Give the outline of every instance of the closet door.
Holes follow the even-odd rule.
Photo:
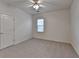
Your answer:
[[[10,15],[1,14],[0,17],[1,15],[0,19],[1,27],[0,34],[1,40],[0,41],[1,45],[0,45],[2,50],[2,48],[4,48],[8,47],[12,45],[13,45],[14,37],[14,31],[13,33],[14,29],[14,24],[13,17],[9,16]]]

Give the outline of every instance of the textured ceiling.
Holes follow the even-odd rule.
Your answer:
[[[40,8],[41,13],[42,12],[45,12],[57,10],[69,8],[71,6],[72,0],[40,0],[42,5],[46,6],[42,8]],[[17,7],[23,10],[24,11],[28,12],[32,14],[35,14],[36,13],[33,9],[32,7],[28,7],[30,4],[31,6],[31,4],[30,0],[2,0],[2,1],[15,7]]]

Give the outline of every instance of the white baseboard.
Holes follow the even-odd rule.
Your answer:
[[[70,44],[69,42],[58,41],[54,40],[43,39],[41,40],[46,40],[51,41],[63,43]],[[32,38],[35,39],[42,39],[40,38]]]
[[[23,37],[25,38],[21,41],[15,42],[14,45],[16,45],[28,40],[32,39],[32,36],[31,38]]]
[[[71,44],[78,56],[79,56],[79,48],[78,48],[71,43]]]

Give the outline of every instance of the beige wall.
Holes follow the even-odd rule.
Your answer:
[[[32,39],[32,18],[30,14],[26,13],[23,11],[17,8],[12,11],[14,11],[15,21],[15,44],[16,44],[29,39]]]
[[[73,0],[73,3],[71,9],[71,25],[72,37],[72,42],[71,42],[73,46],[78,54],[79,56],[79,0]]]
[[[68,17],[70,17],[69,13],[70,13],[68,9],[66,10],[62,10],[51,12],[49,12],[41,14],[45,19],[45,32],[43,33],[37,33],[36,30],[36,17],[37,19],[38,15],[33,15],[33,25],[32,23],[33,27],[33,34],[32,32],[33,38],[37,38],[49,40],[61,42],[64,42],[69,43],[70,42],[70,38],[69,27],[69,22],[70,18]]]

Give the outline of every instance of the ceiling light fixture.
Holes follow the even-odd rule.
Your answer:
[[[36,11],[39,10],[40,7],[39,4],[35,3],[33,6],[33,7]]]

